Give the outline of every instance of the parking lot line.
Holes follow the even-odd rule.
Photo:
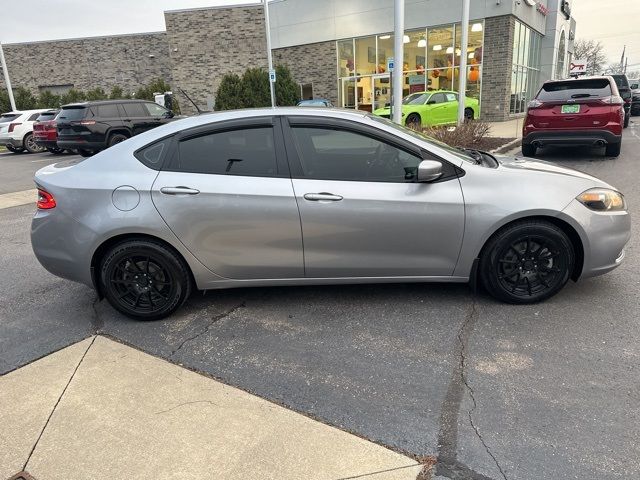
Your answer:
[[[9,193],[0,195],[0,210],[18,206],[24,205],[35,202],[37,198],[37,189],[30,189],[22,191]]]

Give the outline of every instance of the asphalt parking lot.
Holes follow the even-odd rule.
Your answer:
[[[34,205],[0,209],[0,375],[97,332],[220,380],[386,446],[419,457],[433,457],[437,462],[436,474],[453,479],[624,479],[640,477],[640,294],[640,242],[634,231],[624,264],[611,274],[568,285],[559,295],[541,305],[507,306],[461,285],[389,285],[242,289],[195,294],[178,314],[164,321],[139,323],[120,316],[88,288],[51,276],[37,262],[30,248],[29,227]],[[624,133],[622,153],[618,159],[604,158],[600,152],[587,149],[549,149],[540,158],[594,174],[624,191],[633,216],[640,214],[640,116]],[[37,168],[61,159],[48,153],[36,155],[0,154],[0,194],[33,188],[32,175]]]

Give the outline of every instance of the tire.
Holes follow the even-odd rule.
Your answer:
[[[559,292],[569,280],[575,264],[575,254],[573,245],[565,233],[557,225],[541,220],[524,220],[508,225],[494,234],[486,244],[481,255],[479,267],[481,283],[492,296],[506,303],[519,304],[535,303],[549,298]]]
[[[51,153],[55,155],[59,155],[63,153],[64,151],[64,150],[57,147],[48,147],[47,150]]]
[[[82,149],[78,149],[78,153],[83,157],[90,157],[96,153],[96,152],[90,150]]]
[[[523,142],[522,147],[522,152],[523,156],[528,157],[535,157],[537,151],[537,147],[536,147],[532,144],[524,144]]]
[[[117,133],[113,133],[115,134],[110,135],[108,142],[108,147],[111,147],[128,139],[129,137],[123,134]]]
[[[422,123],[420,115],[416,113],[410,113],[405,122],[405,125],[409,128],[416,130],[420,129],[422,127]]]
[[[190,271],[183,259],[160,242],[139,239],[126,241],[116,245],[107,252],[100,263],[100,288],[111,305],[118,311],[131,318],[139,320],[157,320],[167,317],[176,311],[190,295],[192,287]]]
[[[7,144],[6,146],[7,150],[13,153],[17,153],[16,151],[16,147],[15,147],[12,145]]]
[[[474,113],[473,109],[469,108],[466,108],[464,111],[464,121],[466,122],[474,120]]]
[[[626,114],[624,120],[623,128],[627,128],[629,126],[630,118],[630,113],[628,114]]]
[[[25,149],[30,153],[40,153],[45,151],[45,147],[42,147],[36,144],[32,133],[28,133],[24,138],[23,143]]]
[[[610,157],[618,157],[621,151],[621,142],[617,142],[619,143],[610,144],[612,143],[606,145],[605,150],[605,156]]]

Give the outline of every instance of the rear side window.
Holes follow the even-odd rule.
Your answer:
[[[556,82],[544,84],[537,97],[540,101],[561,101],[570,99],[596,97],[604,97],[612,95],[611,86],[608,79],[591,79],[587,80],[572,80],[560,82]]]
[[[107,104],[105,105],[99,105],[97,108],[97,116],[103,118],[118,118],[120,117],[118,109],[116,104]]]
[[[62,109],[58,117],[59,119],[72,121],[76,120],[80,120],[86,117],[88,110],[86,107],[67,107]]]
[[[0,123],[4,123],[13,121],[14,120],[21,115],[17,114],[6,114],[1,116],[0,117]]]
[[[134,117],[145,117],[149,116],[147,111],[143,106],[143,104],[139,103],[123,103],[122,106],[124,109],[126,115],[131,118]]]
[[[36,121],[40,115],[39,113],[35,113],[30,116],[27,121]]]
[[[212,133],[184,140],[179,143],[178,152],[170,169],[175,171],[207,174],[253,176],[277,176],[277,168],[273,128],[269,127],[262,127]]]
[[[139,150],[135,154],[136,158],[147,167],[156,170],[160,170],[163,160],[167,153],[172,138],[168,138],[161,141],[154,143]]]

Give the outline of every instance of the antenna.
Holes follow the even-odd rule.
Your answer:
[[[200,114],[204,113],[198,106],[189,96],[182,88],[178,87],[178,89],[193,105],[196,109],[199,115]]]

